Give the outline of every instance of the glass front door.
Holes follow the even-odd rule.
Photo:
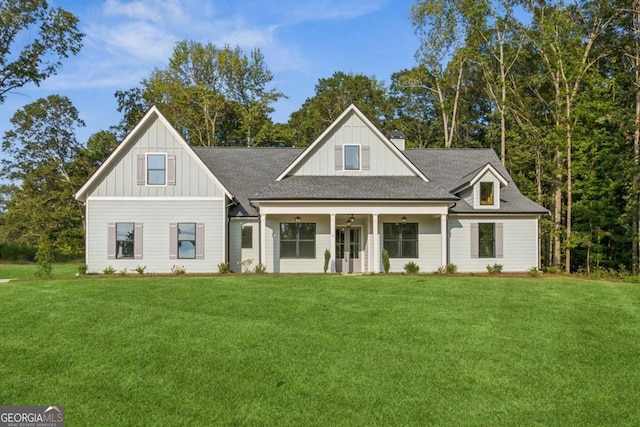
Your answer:
[[[361,271],[361,262],[360,258],[361,244],[361,228],[357,227],[336,229],[335,233],[336,237],[336,272],[353,273]]]

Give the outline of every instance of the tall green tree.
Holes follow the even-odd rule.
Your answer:
[[[58,71],[62,64],[62,59],[78,53],[82,46],[83,34],[79,32],[77,27],[78,19],[72,14],[61,8],[50,8],[46,0],[3,0],[0,4],[0,103],[4,102],[7,93],[30,83],[38,85],[44,80]]]
[[[5,157],[2,161],[2,173],[8,178],[20,183],[20,187],[12,191],[10,200],[6,204],[7,211],[3,216],[3,226],[0,232],[0,238],[35,245],[37,244],[41,232],[49,232],[59,250],[70,253],[82,247],[82,224],[85,210],[72,197],[87,176],[79,177],[74,173],[77,168],[75,164],[77,155],[83,148],[76,138],[76,129],[85,125],[69,98],[53,95],[27,105],[15,113],[11,120],[12,128],[5,133],[2,145]]]
[[[383,83],[375,78],[359,74],[336,72],[331,77],[320,79],[315,87],[315,95],[305,101],[300,109],[291,114],[289,124],[296,132],[295,146],[306,146],[310,144],[351,104],[356,104],[375,125],[384,130],[386,122],[393,117],[394,111],[393,104],[386,88]]]
[[[271,124],[268,114],[273,111],[271,105],[284,95],[272,87],[273,76],[267,67],[262,54],[258,49],[253,49],[247,57],[239,47],[233,48],[226,45],[220,48],[211,43],[203,43],[191,41],[180,41],[175,47],[166,68],[155,69],[148,78],[142,80],[141,87],[117,92],[118,110],[124,113],[124,132],[132,128],[151,105],[156,105],[167,117],[190,144],[206,146],[237,144],[254,145],[262,128]]]

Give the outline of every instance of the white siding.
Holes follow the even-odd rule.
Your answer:
[[[131,145],[128,149],[121,153],[119,158],[109,171],[105,174],[103,179],[96,183],[87,196],[112,197],[222,197],[222,191],[175,138],[170,130],[165,127],[160,121],[156,120],[149,125]],[[165,153],[176,157],[176,185],[155,186],[137,185],[137,155],[147,153]]]
[[[414,261],[420,268],[420,272],[435,272],[441,264],[441,246],[440,223],[440,216],[429,215],[416,217],[408,216],[408,223],[418,223],[419,243],[418,252],[419,258],[390,258],[390,272],[404,272],[404,265],[409,262]],[[398,223],[398,215],[379,215],[379,226],[380,250],[384,250],[383,223]],[[383,271],[382,262],[380,262],[381,271]]]
[[[106,267],[111,266],[117,271],[126,270],[132,274],[137,266],[146,266],[146,273],[169,273],[173,265],[184,266],[187,273],[204,272],[217,272],[219,263],[224,262],[224,245],[225,209],[224,198],[213,200],[190,200],[186,199],[168,200],[139,199],[105,200],[88,200],[87,205],[88,228],[87,233],[87,257],[88,273],[101,273]],[[108,223],[127,222],[141,223],[143,227],[143,259],[107,259],[108,240],[107,235]],[[180,222],[204,223],[204,259],[169,259],[169,224]]]
[[[350,115],[345,118],[345,122],[326,137],[327,139],[316,147],[293,173],[293,175],[318,176],[412,176],[416,174],[393,153],[389,147],[374,134],[372,130],[355,115]],[[363,147],[370,147],[370,166],[369,170],[352,171],[336,170],[335,153],[336,146],[343,146],[346,145],[357,145],[361,147],[360,152],[362,158]]]
[[[277,273],[285,272],[290,273],[322,273],[324,264],[324,253],[325,249],[330,249],[330,219],[328,215],[305,215],[302,222],[309,223],[316,223],[316,253],[314,259],[304,258],[295,259],[295,258],[280,259],[280,222],[293,222],[294,217],[290,216],[276,215],[272,215],[267,218],[266,224],[267,228],[266,249],[266,261],[267,271]]]
[[[486,272],[486,265],[501,264],[504,272],[523,272],[538,266],[538,219],[534,217],[488,217],[484,216],[468,217],[459,217],[451,215],[449,219],[449,258],[450,262],[457,265],[460,272]],[[503,223],[503,258],[471,258],[471,223],[480,223],[483,222]]]
[[[235,218],[230,220],[229,229],[229,261],[231,270],[235,272],[241,272],[241,266],[239,262],[246,260],[252,259],[253,261],[249,267],[252,271],[259,264],[259,221],[255,218]],[[252,248],[241,248],[242,232],[242,228],[246,226],[252,227]]]

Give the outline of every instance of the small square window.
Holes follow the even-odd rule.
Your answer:
[[[344,168],[346,170],[360,170],[360,147],[352,145],[345,145],[344,150],[344,157],[345,155]]]
[[[166,154],[147,154],[147,185],[165,185],[166,181]]]
[[[494,186],[493,182],[480,182],[480,205],[486,206],[489,205],[494,205]]]

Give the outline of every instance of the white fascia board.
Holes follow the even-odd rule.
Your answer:
[[[500,182],[502,186],[507,186],[508,182],[491,164],[487,164],[478,172],[470,182],[469,187],[475,185],[485,173],[489,172],[497,178]]]
[[[390,141],[382,133],[353,103],[345,109],[339,117],[310,145],[276,178],[277,182],[284,178],[302,162],[306,158],[312,153],[315,148],[325,140],[326,136],[330,134],[348,114],[353,113],[392,151],[397,157],[419,177],[429,183],[429,179]]]
[[[160,120],[162,124],[166,127],[178,142],[189,154],[194,160],[205,172],[214,183],[222,189],[229,199],[233,199],[232,195],[222,184],[212,172],[195,153],[182,137],[161,113],[154,104],[133,129],[129,132],[125,138],[98,169],[73,197],[80,201],[85,201],[87,192],[109,169],[119,156],[120,153],[127,149],[132,142],[135,141],[137,135],[141,131],[154,119]]]

